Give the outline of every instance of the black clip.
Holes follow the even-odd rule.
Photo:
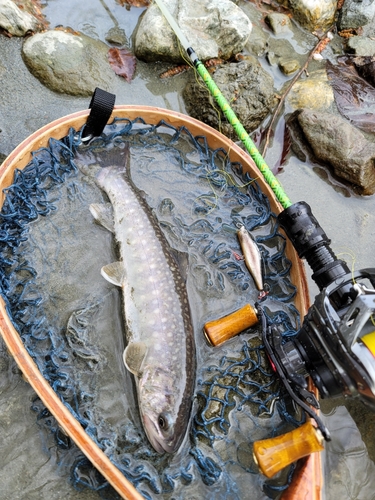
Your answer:
[[[114,107],[116,96],[97,87],[94,92],[89,107],[91,110],[83,130],[81,138],[83,142],[88,142],[91,138],[100,136],[110,117]]]

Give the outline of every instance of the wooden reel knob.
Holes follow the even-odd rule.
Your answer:
[[[244,307],[220,319],[209,322],[204,325],[204,332],[207,339],[211,345],[216,346],[221,344],[250,327],[258,323],[258,318],[255,310],[251,305],[247,304]]]
[[[315,452],[323,450],[323,436],[319,429],[313,426],[310,419],[306,423],[286,434],[277,437],[254,442],[253,449],[254,458],[260,470],[266,477],[270,478],[288,465],[303,457]]]

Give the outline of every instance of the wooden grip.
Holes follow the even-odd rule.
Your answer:
[[[204,325],[204,333],[209,343],[214,346],[221,344],[246,329],[258,323],[258,318],[255,309],[247,303],[244,307],[220,319],[209,322]]]
[[[282,469],[293,462],[314,452],[321,451],[324,449],[323,444],[323,437],[320,431],[312,425],[311,420],[308,420],[305,424],[290,432],[278,437],[254,442],[253,449],[254,458],[258,465],[260,470],[266,477],[270,478]]]

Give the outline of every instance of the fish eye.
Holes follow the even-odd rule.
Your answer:
[[[166,430],[168,429],[169,425],[168,419],[166,415],[162,414],[161,413],[158,417],[158,424],[160,429],[165,431]]]

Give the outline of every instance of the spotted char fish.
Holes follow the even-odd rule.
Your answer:
[[[103,276],[112,283],[121,287],[123,292],[123,311],[126,329],[127,344],[123,356],[126,367],[135,376],[140,414],[146,435],[156,451],[174,453],[179,449],[186,433],[189,422],[195,383],[195,373],[196,367],[194,338],[185,279],[180,270],[181,256],[177,256],[171,248],[152,213],[130,178],[129,172],[130,152],[126,149],[124,166],[110,166],[102,169],[97,176],[97,183],[110,199],[110,205],[90,205],[90,211],[103,226],[113,231],[119,248],[120,261],[103,267],[101,271]]]

